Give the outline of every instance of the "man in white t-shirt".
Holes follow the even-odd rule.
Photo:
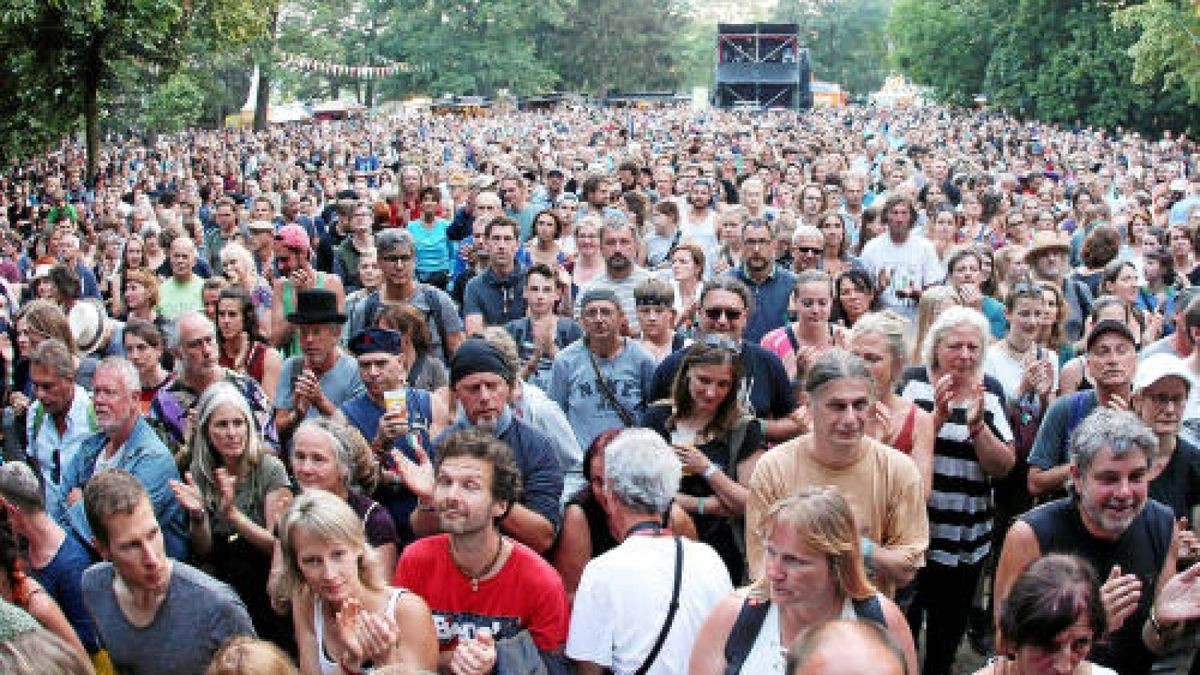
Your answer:
[[[604,486],[599,498],[613,529],[623,541],[620,545],[590,561],[585,567],[576,592],[566,654],[578,663],[578,672],[584,675],[600,674],[606,668],[619,675],[636,672],[647,661],[647,675],[662,675],[687,672],[693,642],[706,615],[733,588],[726,567],[716,552],[706,544],[672,536],[661,524],[663,514],[668,510],[681,480],[681,463],[670,446],[654,432],[636,428],[620,434],[605,450]],[[678,608],[671,616],[669,610],[677,573],[680,577]],[[667,620],[671,623],[657,655],[651,653]]]
[[[917,215],[911,199],[897,194],[886,201],[884,211],[889,234],[875,237],[866,244],[860,259],[876,277],[878,287],[882,289],[881,301],[885,309],[890,309],[909,319],[915,318],[917,302],[925,289],[942,281],[944,274],[935,246],[925,238],[911,233]]]

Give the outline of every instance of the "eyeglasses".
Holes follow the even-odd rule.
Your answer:
[[[392,263],[398,262],[405,263],[411,262],[413,259],[413,254],[396,254],[392,255],[385,255],[379,256],[380,260]]]
[[[707,318],[714,321],[720,320],[723,314],[728,321],[737,321],[743,316],[744,310],[736,308],[722,307],[714,307],[704,309],[704,313]]]
[[[748,239],[743,241],[743,246],[750,248],[758,248],[770,246],[773,242],[771,240],[755,239]]]
[[[1164,394],[1149,395],[1148,399],[1158,408],[1166,408],[1170,406],[1181,408],[1187,403],[1187,396],[1171,396]]]

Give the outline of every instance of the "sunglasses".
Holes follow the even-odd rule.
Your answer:
[[[743,314],[743,310],[734,308],[723,307],[705,308],[704,313],[707,318],[714,321],[719,320],[724,315],[728,321],[735,321],[740,319]]]
[[[413,255],[409,254],[396,254],[394,255],[386,255],[380,256],[380,260],[388,262],[402,262],[406,263],[411,261],[413,259]]]
[[[802,247],[798,246],[794,249],[800,253],[812,255],[818,255],[822,253],[823,249],[815,247]]]

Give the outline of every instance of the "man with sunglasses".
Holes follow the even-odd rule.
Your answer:
[[[791,272],[776,265],[773,258],[775,231],[770,220],[750,220],[741,228],[742,250],[742,260],[739,266],[729,271],[727,275],[742,282],[754,293],[756,307],[748,317],[744,331],[744,339],[757,343],[770,331],[784,326],[787,322],[789,302],[795,283],[795,276]]]
[[[740,394],[748,412],[758,418],[765,436],[772,441],[788,440],[807,430],[807,411],[799,406],[787,374],[779,357],[755,342],[743,341],[742,336],[754,303],[752,292],[738,279],[721,277],[705,283],[700,300],[699,341],[739,351],[743,362],[744,378],[740,387]],[[654,401],[671,397],[672,382],[688,349],[681,349],[666,357],[655,371],[648,401]]]
[[[415,251],[413,239],[405,229],[389,228],[381,231],[374,238],[380,266],[384,279],[382,287],[369,295],[357,304],[349,317],[347,334],[352,336],[373,325],[385,304],[409,304],[427,316],[431,339],[430,355],[446,362],[464,338],[463,324],[450,296],[440,289],[418,282],[415,276]]]
[[[60,494],[63,473],[85,439],[92,435],[97,429],[89,393],[76,383],[76,366],[71,353],[61,341],[48,337],[38,345],[29,356],[29,375],[35,398],[26,415],[27,458],[38,471],[45,489],[44,498],[48,514],[58,520],[62,515],[63,494]]]
[[[798,274],[804,271],[819,269],[824,247],[824,235],[817,227],[810,225],[798,225],[792,236],[792,273]]]

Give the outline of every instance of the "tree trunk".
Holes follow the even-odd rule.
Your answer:
[[[272,56],[273,49],[277,41],[278,32],[279,6],[277,3],[272,11],[269,33],[269,43],[264,54],[260,60],[259,67],[259,80],[255,104],[253,127],[254,131],[261,131],[267,129],[270,96]]]
[[[87,154],[87,166],[86,175],[88,180],[94,182],[97,176],[98,162],[100,151],[99,111],[98,100],[99,79],[96,64],[90,64],[84,69],[83,86],[86,146]]]
[[[269,104],[270,96],[270,58],[268,57],[259,64],[259,81],[256,96],[253,129],[257,131],[266,130],[268,123]]]

